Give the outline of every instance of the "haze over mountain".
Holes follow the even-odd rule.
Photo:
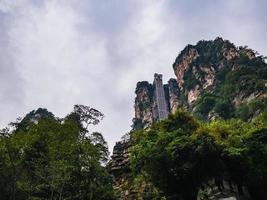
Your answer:
[[[106,116],[100,128],[108,142],[110,148],[126,132],[130,129],[131,121],[133,117],[134,91],[137,81],[144,80],[152,81],[154,72],[162,73],[165,82],[173,75],[172,64],[178,53],[189,43],[193,44],[202,39],[213,39],[220,36],[233,42],[237,45],[246,45],[263,55],[267,55],[266,39],[267,27],[267,19],[266,12],[267,4],[266,0],[251,1],[245,0],[207,1],[203,2],[186,0],[180,1],[143,1],[139,0],[125,1],[77,1],[49,0],[45,1],[25,0],[0,0],[0,31],[1,35],[0,44],[0,127],[4,126],[10,121],[39,107],[44,107],[52,111],[58,116],[64,116],[72,110],[73,105],[78,103],[92,106],[102,111]],[[115,123],[120,121],[120,127]]]

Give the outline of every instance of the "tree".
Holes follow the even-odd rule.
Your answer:
[[[89,137],[91,141],[92,144],[97,148],[100,155],[100,160],[105,164],[107,163],[109,155],[108,147],[107,143],[104,138],[102,134],[98,132],[93,132]]]
[[[221,99],[217,101],[214,107],[214,111],[221,117],[224,119],[228,119],[233,116],[232,115],[234,110],[234,109],[232,104],[230,100],[222,99]]]
[[[31,120],[27,121],[27,128],[19,128],[20,126],[16,126],[15,130],[5,130],[1,131],[0,142],[0,186],[1,199],[5,200],[12,199],[20,200],[27,199],[49,199],[53,200],[72,199],[90,199],[98,200],[115,199],[115,194],[112,185],[112,179],[103,165],[106,160],[108,155],[107,144],[100,133],[95,132],[88,136],[80,137],[85,128],[81,125],[82,123],[93,124],[99,123],[102,114],[94,109],[84,106],[80,106],[75,108],[76,113],[72,113],[63,119],[58,119],[53,116],[44,116],[38,119],[38,124]]]
[[[219,190],[223,188],[223,181],[227,181],[230,185],[234,184],[237,186],[239,195],[243,195],[243,188],[246,187],[250,192],[252,199],[267,199],[266,191],[267,183],[266,171],[267,159],[267,143],[266,134],[267,116],[266,111],[249,122],[245,122],[237,119],[226,120],[220,119],[210,122],[198,122],[191,116],[184,112],[179,111],[173,115],[170,115],[168,119],[154,125],[148,130],[141,130],[131,133],[133,146],[131,150],[131,155],[130,159],[132,172],[132,176],[138,178],[141,174],[145,174],[142,179],[156,187],[157,191],[162,191],[161,196],[171,200],[173,199],[196,200],[199,190],[205,187],[210,180],[215,180],[215,183]]]
[[[74,113],[77,113],[79,115],[80,119],[80,121],[86,124],[86,127],[84,128],[89,128],[87,127],[91,124],[96,125],[103,119],[104,115],[99,111],[95,109],[88,106],[82,105],[75,105],[74,108]]]
[[[104,117],[104,115],[99,111],[95,109],[88,106],[82,105],[74,105],[74,110],[69,117],[75,118],[77,120],[81,127],[81,139],[83,140],[88,132],[88,129],[89,125],[97,125]]]

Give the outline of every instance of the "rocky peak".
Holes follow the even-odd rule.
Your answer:
[[[198,103],[202,101],[205,95],[209,94],[213,96],[212,104],[210,101],[210,107],[214,107],[218,99],[225,102],[229,102],[229,108],[232,105],[237,106],[263,96],[266,92],[266,88],[264,84],[266,80],[266,76],[257,72],[266,70],[266,64],[260,55],[258,58],[253,50],[246,47],[237,47],[227,40],[218,37],[214,40],[207,41],[201,40],[195,45],[188,45],[177,57],[173,66],[179,88],[181,103],[191,110],[195,110]],[[208,109],[209,111],[204,111],[206,116],[214,112]],[[258,89],[254,86],[252,82],[260,84]]]
[[[149,83],[146,81],[141,81],[143,82],[138,82],[136,88],[135,93],[136,95],[134,107],[135,111],[135,116],[133,120],[133,129],[145,128],[149,126],[153,123],[153,115],[152,111],[153,101],[153,85]]]
[[[129,152],[130,142],[128,141],[119,141],[121,142],[116,142],[116,143],[113,150],[113,154],[111,157],[113,162],[110,162],[109,167],[110,171],[113,171],[111,172],[117,176],[114,177],[118,177],[121,173],[125,173],[130,170],[129,169],[128,160],[129,162]]]
[[[38,108],[37,110],[33,110],[30,112],[22,119],[18,125],[18,130],[25,129],[26,127],[26,130],[28,126],[33,123],[36,124],[43,118],[54,118],[54,117],[53,113],[49,112],[47,109],[43,108]]]
[[[176,95],[178,95],[177,87],[177,83],[174,79],[175,83],[171,81],[172,84],[170,88],[168,84],[163,84],[162,79],[162,74],[154,74],[154,80],[153,85],[146,81],[138,82],[136,87],[135,94],[136,94],[134,107],[135,109],[135,116],[133,120],[133,129],[136,130],[142,128],[147,128],[151,126],[153,122],[156,122],[163,119],[167,117],[170,111],[170,96],[171,100],[173,109],[175,109],[174,102],[178,102]]]
[[[200,94],[199,90],[207,88],[212,85],[214,81],[214,77],[215,69],[220,68],[221,70],[224,66],[224,62],[234,59],[238,56],[238,52],[234,45],[229,42],[230,41],[225,41],[221,38],[217,38],[213,41],[200,41],[195,45],[189,45],[183,50],[181,52],[176,59],[173,65],[174,72],[176,76],[179,87],[181,91],[190,92],[191,96],[195,96]],[[195,81],[195,83],[191,84],[188,89],[188,81]],[[189,103],[197,99],[189,98]]]
[[[169,100],[170,112],[173,113],[177,110],[178,106],[182,105],[181,104],[181,101],[179,97],[180,93],[178,85],[176,80],[172,78],[168,82],[169,96]]]
[[[267,106],[267,66],[262,56],[258,56],[254,51],[246,47],[237,47],[228,41],[218,37],[214,40],[207,41],[201,40],[195,45],[189,45],[185,47],[177,57],[173,65],[173,68],[176,79],[170,79],[167,84],[163,86],[166,103],[169,111],[173,113],[181,106],[192,112],[195,116],[204,120],[212,120],[217,117],[226,118],[236,117],[244,120],[248,120]],[[133,130],[150,127],[153,123],[157,121],[157,116],[154,111],[156,107],[155,86],[145,80],[137,83],[135,93],[136,95],[134,108],[135,110],[135,116],[133,120]],[[111,165],[112,172],[115,176],[116,182],[121,194],[122,199],[137,199],[129,184],[131,180],[130,173],[126,173],[129,168],[129,160],[131,140],[124,142],[119,142],[115,145],[112,158]],[[222,196],[222,194],[218,193],[216,188],[212,187],[208,189],[212,195]],[[222,197],[215,198],[219,199]]]
[[[199,55],[197,49],[196,49],[191,46],[187,46],[184,50],[183,52],[184,53],[179,55],[174,65],[173,66],[175,74],[177,78],[178,85],[181,90],[183,89],[184,81],[184,76],[185,74],[188,70],[190,65]]]

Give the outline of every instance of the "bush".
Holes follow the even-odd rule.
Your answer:
[[[133,177],[137,177],[141,174],[147,174],[143,178],[152,184],[155,189],[162,192],[157,194],[168,199],[182,199],[189,200],[197,198],[197,194],[200,188],[211,179],[215,179],[219,187],[224,179],[236,184],[241,193],[243,186],[248,188],[253,199],[266,199],[267,167],[266,169],[267,157],[267,146],[266,133],[267,115],[261,115],[250,122],[244,122],[234,119],[227,121],[221,119],[208,123],[200,123],[191,116],[184,112],[178,111],[176,114],[172,115],[167,119],[151,127],[149,131],[140,131],[132,133],[134,140],[130,160],[133,173]],[[224,105],[223,100],[220,104]]]
[[[216,103],[214,107],[214,110],[218,115],[224,119],[228,119],[232,117],[233,116],[233,112],[234,108],[230,100],[223,99],[219,99]]]

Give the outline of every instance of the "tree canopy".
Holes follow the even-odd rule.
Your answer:
[[[36,119],[36,112],[34,111],[23,120],[12,131],[7,129],[1,130],[0,143],[0,189],[1,199],[13,200],[32,199],[36,200],[40,199],[74,199],[111,200],[116,198],[112,183],[112,178],[108,173],[103,165],[108,160],[108,151],[107,144],[101,133],[91,132],[87,129],[89,124],[98,124],[104,115],[98,110],[79,105],[74,107],[74,111],[64,119],[58,119],[51,115],[47,115],[47,111],[45,115],[38,114]],[[81,125],[85,123],[85,126]]]
[[[218,187],[226,180],[237,185],[239,192],[243,193],[243,187],[247,188],[253,199],[266,199],[267,195],[266,191],[267,185],[267,142],[266,138],[267,134],[267,110],[250,122],[244,122],[238,119],[224,120],[220,119],[210,122],[200,122],[186,112],[180,110],[176,113],[169,116],[169,118],[153,126],[148,130],[140,130],[132,133],[132,140],[134,144],[131,151],[131,165],[134,179],[140,179],[140,174],[144,174],[143,180],[156,188],[157,198],[151,197],[151,199],[161,199],[159,198],[192,200],[197,198],[198,191],[211,179],[215,180]],[[155,195],[155,192],[150,195]]]

